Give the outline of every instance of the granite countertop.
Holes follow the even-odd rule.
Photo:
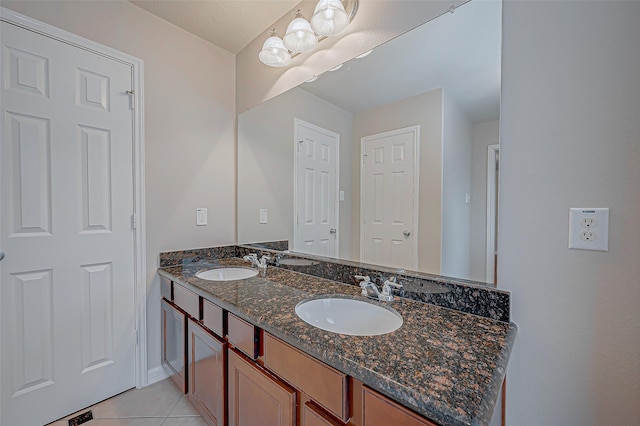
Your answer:
[[[502,322],[397,297],[390,306],[403,316],[404,323],[398,330],[381,336],[354,336],[338,334],[322,330],[305,323],[295,313],[295,307],[300,301],[324,295],[339,295],[361,299],[361,288],[270,266],[266,272],[245,280],[222,282],[201,280],[195,276],[197,271],[218,267],[238,266],[249,267],[247,262],[241,259],[220,259],[189,262],[179,266],[159,268],[160,274],[185,286],[229,311],[296,347],[436,422],[445,425],[484,425],[490,422],[517,329],[514,323]]]

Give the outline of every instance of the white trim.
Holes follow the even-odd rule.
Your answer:
[[[136,387],[140,388],[148,385],[147,358],[146,304],[146,231],[144,195],[145,186],[144,177],[144,147],[143,60],[84,38],[50,25],[17,13],[0,6],[0,20],[2,21],[67,44],[128,65],[131,67],[135,106],[133,113],[133,148],[134,212],[137,222],[134,238],[135,264],[135,319],[138,338],[138,343],[136,347],[135,374]]]
[[[487,283],[493,283],[495,274],[495,264],[494,257],[497,253],[495,247],[496,242],[495,238],[496,234],[496,198],[498,195],[496,184],[496,154],[499,153],[499,144],[494,144],[487,147],[487,195],[486,216],[487,220],[486,227],[487,231],[486,238],[486,272],[485,279]]]
[[[325,134],[336,139],[336,159],[334,164],[336,177],[334,190],[335,200],[334,219],[335,227],[337,231],[335,239],[334,256],[339,258],[339,241],[340,237],[339,214],[339,208],[340,204],[339,197],[339,190],[340,160],[339,156],[340,150],[340,134],[326,129],[294,117],[294,142],[293,146],[294,152],[294,166],[293,171],[294,177],[293,194],[293,221],[294,223],[293,242],[292,246],[294,251],[296,250],[297,235],[298,231],[297,214],[297,209],[298,203],[297,194],[298,184],[297,180],[298,164],[298,157],[299,127],[304,126],[320,133]]]
[[[364,175],[365,171],[363,165],[362,157],[365,151],[365,143],[372,140],[409,133],[413,133],[414,141],[414,178],[413,211],[413,228],[412,226],[413,244],[412,269],[418,270],[419,248],[419,197],[420,191],[419,187],[420,177],[420,125],[406,127],[372,135],[361,138],[359,163],[360,171],[360,216],[359,220],[360,238],[360,249],[359,258],[361,262],[363,261],[364,241],[363,221],[364,189]]]
[[[170,373],[165,367],[161,365],[161,366],[151,369],[149,371],[147,375],[147,385],[151,385],[158,382],[170,377]]]

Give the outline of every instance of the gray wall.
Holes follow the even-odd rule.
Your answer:
[[[501,145],[501,196],[499,234],[500,259],[498,269],[499,287],[512,291],[512,314],[520,328],[507,373],[507,420],[509,425],[637,425],[640,418],[640,226],[640,73],[640,1],[571,2],[508,1],[504,4]],[[610,207],[609,252],[568,250],[568,207]]]

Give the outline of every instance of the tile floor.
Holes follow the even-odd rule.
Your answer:
[[[67,419],[91,409],[93,413],[93,420],[82,424],[89,426],[206,426],[206,424],[195,410],[187,398],[169,378],[142,389],[133,389],[73,414],[65,418],[49,424],[48,426],[68,426]]]

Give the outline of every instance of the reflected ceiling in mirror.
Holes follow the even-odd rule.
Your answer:
[[[339,69],[320,75],[315,81],[305,83],[240,115],[238,125],[238,243],[286,240],[293,251],[314,252],[294,238],[300,218],[300,207],[295,207],[294,184],[299,142],[295,137],[299,123],[309,123],[338,136],[336,211],[337,220],[328,229],[335,229],[336,248],[339,258],[361,261],[361,189],[362,139],[371,135],[411,126],[419,128],[417,168],[419,195],[405,204],[416,206],[417,216],[411,238],[416,238],[417,260],[412,269],[428,273],[493,283],[494,260],[492,247],[495,207],[496,172],[491,173],[489,150],[497,151],[499,122],[500,84],[501,2],[474,0],[376,48],[366,57],[351,60]],[[297,199],[305,198],[306,194],[299,192]]]

